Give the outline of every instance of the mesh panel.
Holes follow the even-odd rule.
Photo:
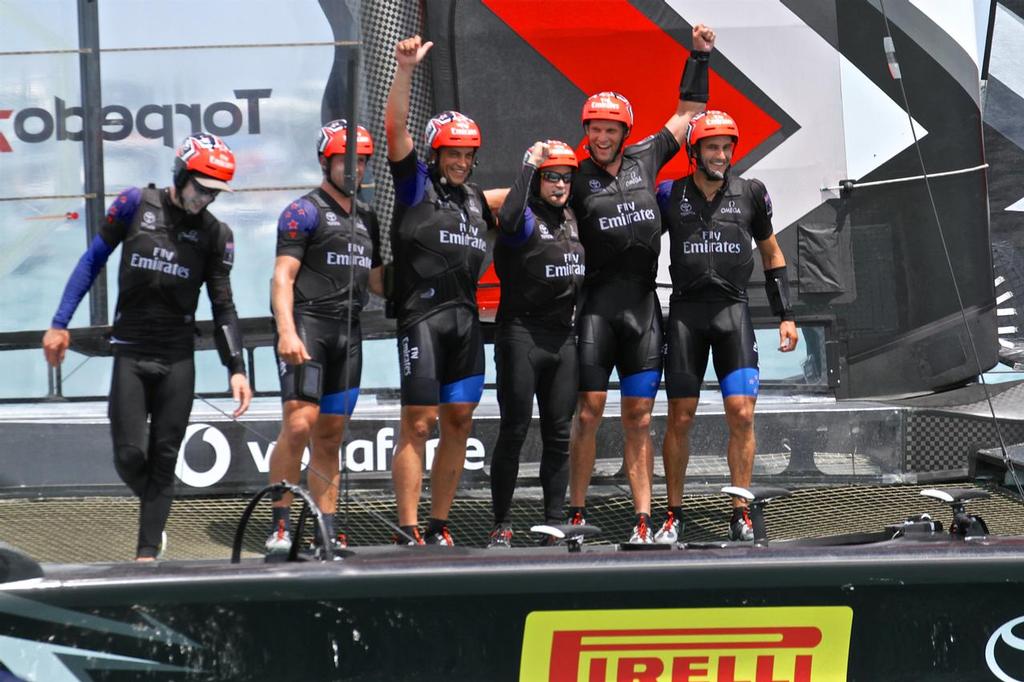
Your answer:
[[[129,560],[134,554],[138,502],[129,496],[27,500],[0,500],[0,539],[45,562],[78,563]],[[948,527],[952,515],[947,506],[919,495],[926,486],[846,486],[795,491],[792,497],[770,504],[766,515],[769,537],[776,540],[881,531],[885,525],[925,511]],[[167,528],[169,541],[165,559],[227,559],[247,497],[176,499]],[[381,493],[361,493],[350,496],[347,515],[343,498],[336,517],[338,528],[345,531],[352,546],[389,543],[396,514],[392,495]],[[684,541],[726,540],[730,508],[725,495],[687,495],[684,504]],[[602,528],[603,535],[589,543],[610,544],[625,541],[634,523],[631,501],[625,495],[590,499],[586,521]],[[449,520],[457,544],[482,547],[491,528],[490,497],[461,496],[455,503]],[[988,488],[993,498],[969,502],[967,511],[983,516],[994,535],[1024,535],[1024,519],[1021,502],[1001,488]],[[512,513],[515,546],[528,546],[534,543],[528,528],[542,520],[542,506],[538,489],[518,490]],[[270,500],[258,507],[248,526],[243,545],[245,557],[259,556],[270,525]],[[654,499],[655,523],[662,522],[665,499]],[[427,519],[428,507],[424,501],[419,510],[420,519]],[[293,523],[297,518],[297,506],[293,507]]]
[[[374,205],[381,223],[382,261],[391,261],[390,228],[394,198],[394,191],[387,160],[384,125],[384,115],[388,93],[394,72],[394,46],[399,40],[421,32],[420,3],[383,0],[371,0],[362,2],[363,67],[365,124],[378,144],[370,163],[375,182]],[[429,69],[424,62],[416,71],[410,100],[409,129],[414,139],[419,145],[422,131],[433,112],[432,90]]]

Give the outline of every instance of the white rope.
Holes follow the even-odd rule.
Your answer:
[[[822,187],[820,191],[830,191],[891,184],[934,178],[949,176],[968,173],[988,168],[989,164],[985,163],[974,167],[943,172],[884,180],[865,182],[856,182],[845,185],[839,185]]]

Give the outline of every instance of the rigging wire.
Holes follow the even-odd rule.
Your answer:
[[[1024,501],[1024,490],[1012,460],[1008,453],[999,420],[996,415],[990,390],[984,376],[979,353],[970,327],[956,273],[952,261],[932,189],[929,175],[927,171],[920,143],[916,133],[910,104],[899,68],[889,20],[885,7],[885,0],[880,0],[880,8],[884,24],[886,36],[884,47],[894,80],[898,83],[905,110],[910,124],[910,129],[928,197],[937,229],[938,235],[950,274],[964,328],[969,341],[976,364],[977,372],[987,403],[1003,460],[1013,480],[1020,499]]]

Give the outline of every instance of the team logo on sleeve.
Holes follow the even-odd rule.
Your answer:
[[[768,193],[767,190],[764,193],[764,202],[767,214],[769,218],[773,216],[773,209],[772,202]]]
[[[234,241],[230,241],[225,244],[222,262],[226,265],[233,265],[235,249]]]

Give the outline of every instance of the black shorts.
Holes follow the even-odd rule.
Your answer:
[[[734,395],[757,396],[759,387],[758,354],[756,341],[747,303],[732,301],[682,301],[672,300],[667,326],[668,345],[665,372],[666,391],[669,399],[697,397],[706,371],[709,353],[713,353],[713,361],[723,397]]]
[[[577,320],[580,392],[607,391],[609,377],[613,368],[618,370],[621,394],[625,397],[655,398],[660,383],[663,357],[663,340],[661,308],[656,293],[640,283],[613,281],[585,289]]]
[[[484,349],[478,314],[462,306],[452,306],[442,309],[398,332],[397,340],[401,381],[401,404],[427,406],[449,403],[478,403],[482,395],[484,379]]]
[[[277,338],[275,334],[275,352],[280,376],[282,401],[299,400],[318,404],[322,414],[351,415],[358,399],[362,365],[361,328],[357,321],[352,324],[350,337],[346,336],[348,324],[347,320],[330,319],[295,313],[294,318],[297,332],[312,359],[300,365],[288,365],[277,356]]]

